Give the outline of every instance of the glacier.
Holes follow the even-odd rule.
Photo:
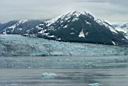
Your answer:
[[[108,45],[96,44],[80,43],[66,42],[62,42],[51,40],[39,38],[27,37],[19,35],[0,35],[0,56],[32,56],[115,56],[128,55],[128,48],[125,46],[116,46]]]

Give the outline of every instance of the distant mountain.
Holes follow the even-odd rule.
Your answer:
[[[120,33],[121,31],[128,40],[128,23],[124,24],[113,24],[113,25],[116,29],[116,31],[117,29]]]
[[[18,21],[11,21],[2,25],[1,27],[0,25],[0,33],[9,34],[22,34],[20,35],[29,34],[35,34],[41,30],[37,29],[40,23],[43,23],[43,21],[37,20],[18,20],[20,21],[16,20]]]
[[[76,42],[91,43],[104,44],[113,45],[117,45],[128,44],[127,39],[121,34],[117,31],[116,32],[115,28],[108,23],[104,21],[98,20],[100,19],[95,19],[91,14],[84,12],[77,12],[75,11],[56,18],[49,21],[47,21],[47,28],[44,28],[39,32],[38,37],[42,37],[48,39],[52,39],[61,41],[70,42]]]
[[[0,33],[3,33],[6,29],[8,27],[16,23],[18,21],[9,21],[11,22],[4,23],[0,25]]]
[[[90,14],[85,12],[81,12],[73,11],[75,12],[70,12],[68,13],[53,19],[45,21],[35,20],[23,20],[11,21],[7,23],[0,25],[0,33],[3,34],[11,34],[30,35],[42,38],[59,41],[70,42],[90,43],[100,44],[115,45],[123,45],[128,44],[128,41],[124,35],[120,31],[116,30],[113,26],[106,22],[101,20],[97,19]]]

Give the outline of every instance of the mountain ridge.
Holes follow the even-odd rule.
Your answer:
[[[123,23],[121,24],[113,24],[113,28],[114,26],[119,32],[123,33],[126,38],[128,39],[128,23]]]
[[[124,43],[126,42],[121,40],[123,39],[126,40],[124,36],[121,34],[114,28],[108,23],[95,18],[90,14],[85,12],[82,13],[78,12],[75,11],[75,12],[68,13],[60,17],[60,16],[52,20],[52,23],[51,21],[49,25],[48,23],[48,28],[46,29],[42,29],[42,32],[39,37],[43,37],[44,38],[57,40],[61,41],[78,42],[93,43],[102,44],[117,45],[124,42]],[[85,34],[80,34],[83,33]]]
[[[60,41],[69,42],[73,42],[90,43],[100,44],[115,45],[124,45],[128,44],[128,40],[126,39],[124,35],[117,30],[112,25],[105,21],[101,21],[100,19],[97,19],[89,13],[85,12],[71,11],[73,12],[68,12],[68,13],[58,17],[54,18],[50,20],[44,21],[37,20],[29,21],[13,21],[14,25],[9,23],[8,27],[1,29],[0,27],[0,33],[8,34],[12,34],[29,35],[27,36],[33,35],[37,37],[53,40]]]

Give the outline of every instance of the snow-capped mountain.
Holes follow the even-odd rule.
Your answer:
[[[43,23],[43,21],[37,20],[18,20],[16,21],[11,21],[0,26],[0,33],[9,34],[22,34],[20,35],[29,34],[35,34],[39,32],[41,30],[37,29],[40,23]]]
[[[6,29],[8,27],[16,23],[18,21],[9,21],[9,22],[1,24],[0,27],[0,33],[2,34]]]
[[[47,39],[60,41],[69,42],[74,42],[91,43],[100,44],[117,45],[121,45],[128,44],[128,41],[124,35],[125,34],[123,34],[116,30],[113,26],[106,22],[95,18],[95,17],[90,14],[86,12],[80,12],[74,11],[63,15],[46,21],[34,20],[27,20],[11,21],[7,23],[3,24],[0,25],[0,33],[3,34],[15,34],[26,35],[30,35],[39,37]]]
[[[49,21],[47,21],[47,28],[43,28],[42,31],[39,32],[38,36],[41,37],[49,39],[59,40],[60,41],[72,42],[76,42],[93,43],[103,44],[118,45],[126,44],[128,43],[125,37],[117,31],[116,31],[114,27],[113,27],[108,23],[95,18],[90,14],[85,12],[80,12],[74,11],[58,17]]]
[[[120,33],[121,31],[128,40],[128,23],[124,24],[116,24],[112,25],[116,28],[116,31],[117,29]]]

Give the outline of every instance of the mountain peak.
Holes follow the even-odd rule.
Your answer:
[[[66,13],[69,15],[76,15],[77,17],[81,15],[87,14],[87,13],[83,11],[84,12],[80,11],[82,12],[78,11],[73,11]]]
[[[91,14],[85,11],[73,11],[69,12],[66,14],[65,15],[78,17],[82,15],[92,18],[94,18]]]
[[[89,13],[85,11],[71,11],[69,12],[68,12],[64,14],[52,19],[48,21],[47,20],[48,26],[52,24],[53,23],[54,23],[58,20],[66,20],[66,21],[70,19],[71,18],[77,19],[75,18],[79,19],[81,15],[82,16],[86,17],[90,19],[94,19],[94,17]]]
[[[100,21],[102,20],[97,19],[91,15],[91,14],[84,11],[82,12],[76,11],[72,11],[53,19],[49,22],[47,22],[47,28],[42,30],[43,33],[41,33],[40,37],[57,40],[60,39],[59,41],[78,42],[93,43],[104,44],[117,45],[126,44],[127,42],[126,38],[116,30],[110,24],[105,21]]]

